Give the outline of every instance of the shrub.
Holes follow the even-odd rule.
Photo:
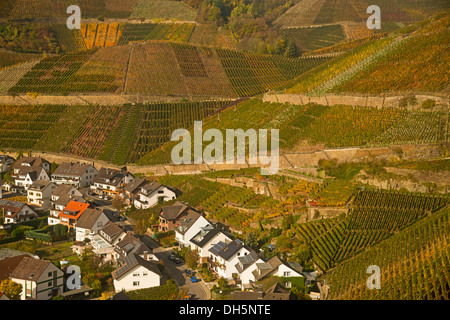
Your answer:
[[[424,109],[430,109],[435,107],[436,103],[436,101],[431,99],[428,99],[423,102],[422,101],[421,107]]]

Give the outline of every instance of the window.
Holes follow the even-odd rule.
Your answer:
[[[283,274],[284,277],[290,277],[290,271],[285,271]]]
[[[140,274],[138,273],[133,273],[133,276],[136,277],[140,276]]]
[[[48,283],[48,287],[51,287],[52,283],[51,281],[49,282]]]
[[[140,282],[138,281],[133,281],[133,286],[139,286],[140,284]]]
[[[52,272],[48,272],[48,277],[51,277],[52,276]]]
[[[147,276],[149,274],[147,272],[143,272],[143,276]]]
[[[291,288],[291,282],[285,282],[285,287],[287,288]]]

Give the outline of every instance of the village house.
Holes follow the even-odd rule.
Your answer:
[[[113,197],[122,193],[124,187],[134,180],[134,176],[126,170],[126,166],[120,170],[108,168],[103,167],[98,173],[93,180],[93,184],[90,189],[99,194],[109,195],[109,196]]]
[[[101,229],[110,221],[103,211],[95,209],[87,208],[75,224],[76,241],[84,241],[87,239],[91,240],[98,232]]]
[[[161,184],[156,181],[152,181],[154,182],[147,183],[140,186],[134,200],[134,206],[139,209],[146,209],[154,206],[160,201],[167,201],[175,199],[177,195],[176,194],[175,190],[167,186]]]
[[[59,223],[63,225],[67,226],[69,231],[74,230],[75,230],[75,225],[85,211],[90,207],[89,203],[78,202],[73,200],[69,202],[59,214],[60,221]]]
[[[233,240],[231,236],[226,234],[215,227],[211,225],[207,225],[200,228],[200,230],[189,240],[190,244],[191,250],[196,251],[199,256],[200,262],[201,263],[207,262],[209,255],[209,249],[219,242],[221,241],[227,243],[231,242]]]
[[[95,177],[99,171],[90,164],[80,163],[65,162],[60,164],[56,170],[52,173],[51,178],[54,183],[58,185],[62,184],[71,185],[77,188],[80,188],[89,186],[92,184]]]
[[[40,167],[22,167],[15,176],[14,178],[14,182],[16,186],[25,188],[23,189],[26,190],[35,182],[39,180],[44,181],[50,181],[50,178],[47,172],[44,168]]]
[[[242,241],[238,239],[236,239],[229,243],[226,243],[221,241],[216,244],[209,249],[209,259],[208,261],[211,269],[218,274],[218,276],[229,280],[233,279],[233,274],[238,277],[239,271],[236,267],[239,261],[239,257],[245,256],[251,253],[252,251],[250,248],[246,247]]]
[[[160,219],[158,231],[162,232],[166,232],[174,229],[180,220],[185,217],[191,212],[198,212],[197,210],[182,202],[178,201],[173,204],[174,205],[168,206],[162,206],[159,216],[159,221]]]
[[[179,244],[180,247],[191,247],[190,239],[194,237],[200,230],[203,227],[209,226],[211,225],[208,220],[207,220],[199,213],[188,209],[186,216],[185,214],[178,222],[174,229],[175,231],[175,239]]]
[[[71,186],[61,185],[56,188],[51,197],[51,203],[50,212],[48,218],[48,225],[60,224],[60,219],[59,215],[62,210],[67,206],[70,201],[74,201],[83,203],[87,203],[82,197],[80,192]],[[74,189],[68,192],[71,194],[66,193],[67,190],[64,190],[60,187],[68,187]]]
[[[21,202],[3,199],[0,199],[0,210],[4,218],[4,223],[6,224],[11,223],[15,223],[32,220],[36,219],[38,217],[37,213],[26,204]]]
[[[146,260],[135,254],[130,254],[125,257],[123,265],[112,272],[113,283],[116,292],[119,292],[123,290],[128,291],[153,287],[160,286],[162,275],[155,262],[150,260]]]
[[[50,163],[46,160],[40,157],[22,157],[18,159],[17,159],[12,168],[13,170],[12,175],[13,177],[17,175],[22,169],[27,168],[43,168],[46,172],[50,172],[50,167],[51,167]]]
[[[144,179],[139,177],[136,177],[136,178],[124,187],[122,195],[123,195],[124,203],[125,201],[126,205],[130,205],[134,204],[134,201],[139,191],[141,186],[147,184],[147,180]]]
[[[109,220],[104,227],[99,230],[97,234],[93,236],[90,243],[93,248],[94,253],[99,256],[105,261],[114,261],[120,258],[120,254],[116,250],[116,245],[124,239],[127,234],[124,230],[114,223]]]
[[[159,259],[153,254],[153,250],[147,246],[140,240],[134,236],[129,232],[127,232],[124,238],[119,242],[115,244],[115,250],[119,255],[119,259],[123,259],[131,254],[139,255],[138,256],[147,261],[153,260],[154,261],[159,261]]]
[[[20,255],[18,256],[12,257],[0,260],[0,278],[2,279],[8,278],[17,283],[22,285],[22,291],[20,295],[21,300],[31,299],[44,300],[48,300],[57,295],[62,294],[64,285],[63,280],[64,273],[49,261],[33,258],[26,255]]]
[[[43,180],[37,180],[29,187],[27,191],[27,195],[28,203],[39,206],[45,208],[50,207],[51,203],[51,196],[55,189],[56,189],[56,185],[49,181]]]

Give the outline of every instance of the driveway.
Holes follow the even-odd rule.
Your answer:
[[[187,288],[191,296],[191,300],[204,300],[209,299],[209,291],[203,282],[200,281],[195,283],[191,282],[186,275],[185,271],[188,267],[184,264],[184,260],[181,264],[176,264],[168,259],[172,251],[172,248],[164,248],[157,242],[148,235],[144,235],[142,240],[149,248],[153,249],[153,253],[157,256],[156,257],[164,262],[164,266],[168,273],[176,283],[178,287],[183,288]]]

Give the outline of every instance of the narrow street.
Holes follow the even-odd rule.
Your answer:
[[[183,260],[181,264],[177,264],[169,260],[169,256],[172,252],[172,248],[164,248],[147,234],[141,239],[148,247],[152,249],[157,258],[163,261],[165,268],[169,274],[179,287],[180,288],[187,288],[192,300],[205,300],[210,299],[209,289],[206,286],[202,281],[192,283],[186,275],[185,271],[187,268]]]

